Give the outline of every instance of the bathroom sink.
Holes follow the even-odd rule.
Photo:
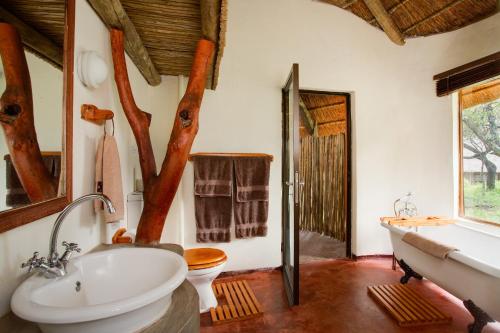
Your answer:
[[[11,300],[12,311],[21,318],[37,323],[44,333],[123,332],[136,332],[158,320],[169,308],[173,291],[185,280],[188,271],[186,262],[183,257],[173,252],[154,248],[120,248],[84,255],[74,259],[68,264],[66,276],[49,280],[40,274],[32,275],[18,287]]]

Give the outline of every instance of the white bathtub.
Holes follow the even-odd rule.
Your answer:
[[[452,252],[447,259],[442,260],[423,252],[409,244],[402,241],[402,237],[406,232],[415,231],[415,228],[408,228],[393,226],[386,223],[381,223],[383,227],[390,230],[391,239],[395,255],[398,260],[403,259],[413,270],[441,287],[455,296],[463,300],[471,299],[475,304],[490,315],[494,319],[500,322],[500,236],[479,231],[460,224],[434,227],[418,227],[418,233],[433,240],[456,247],[460,250]]]

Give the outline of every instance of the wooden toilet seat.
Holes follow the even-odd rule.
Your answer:
[[[188,265],[189,270],[195,270],[209,268],[217,266],[222,264],[227,261],[227,257],[224,251],[218,249],[212,248],[195,248],[193,249],[189,249],[184,251],[184,257]]]

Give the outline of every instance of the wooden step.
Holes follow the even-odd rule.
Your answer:
[[[401,327],[441,324],[449,324],[452,320],[451,316],[443,313],[439,309],[416,292],[410,287],[406,285],[396,284],[387,284],[389,285],[368,286],[368,292],[377,302],[383,306],[398,323]]]

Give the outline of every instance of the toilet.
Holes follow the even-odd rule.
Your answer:
[[[184,257],[188,265],[189,270],[187,276],[188,281],[190,281],[196,289],[199,295],[200,307],[200,313],[208,312],[211,307],[216,307],[218,303],[216,298],[212,290],[212,282],[222,271],[227,260],[227,257],[223,250],[212,248],[195,248],[185,250]]]
[[[200,303],[200,313],[208,312],[210,308],[217,306],[217,300],[212,290],[212,282],[222,271],[227,260],[226,254],[221,250],[213,248],[193,248],[184,251],[184,257],[188,265],[188,270],[187,278],[196,289],[199,295]],[[135,234],[143,207],[143,196],[142,192],[132,192],[127,197],[127,231],[124,236],[129,236],[134,240]]]

